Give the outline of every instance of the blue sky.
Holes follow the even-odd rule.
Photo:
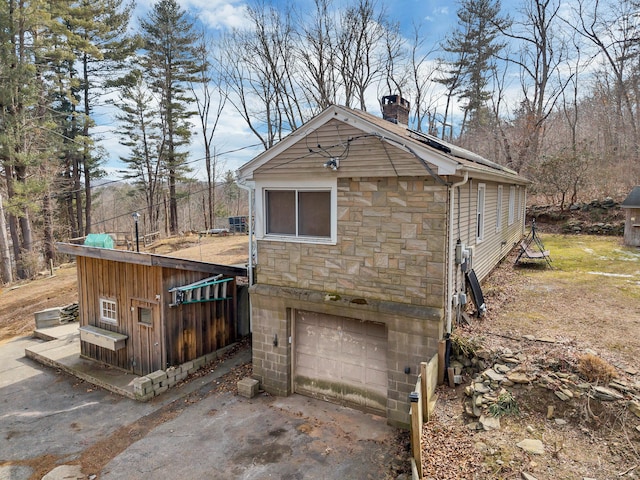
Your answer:
[[[384,7],[390,20],[400,22],[401,29],[406,36],[412,33],[414,24],[422,24],[422,31],[428,46],[438,43],[455,24],[457,3],[440,0],[412,0],[386,1],[378,0],[379,4]],[[260,152],[260,148],[248,148],[257,143],[256,137],[251,134],[242,120],[228,108],[224,120],[220,125],[217,136],[220,140],[216,142],[218,151],[224,152],[235,151],[222,157],[224,170],[234,170]],[[204,26],[212,31],[241,26],[244,20],[243,9],[246,2],[242,0],[178,0],[181,6]],[[105,139],[101,142],[109,154],[106,168],[110,177],[115,178],[119,176],[116,172],[123,167],[118,158],[127,154],[126,148],[119,145],[115,132],[114,109],[98,111],[96,131]],[[200,140],[196,134],[193,138],[194,142],[191,152],[194,170],[193,176],[201,179],[205,177],[203,162],[194,161],[202,157],[203,148],[197,144]],[[155,2],[154,0],[138,0],[133,22],[135,26],[139,18],[144,17]],[[297,9],[313,8],[313,2],[309,0],[299,0],[294,3]],[[286,4],[281,0],[273,0],[272,4]],[[341,0],[334,0],[335,5],[346,3]],[[372,98],[372,104],[377,103]]]

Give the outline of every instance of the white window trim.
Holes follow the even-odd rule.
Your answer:
[[[509,205],[508,220],[508,224],[509,226],[513,224],[515,220],[515,186],[510,186],[509,197]]]
[[[477,193],[476,226],[476,243],[481,243],[484,239],[485,222],[486,188],[486,184],[482,183],[479,183]]]
[[[317,179],[265,180],[256,182],[256,193],[255,200],[256,204],[255,215],[255,231],[256,239],[261,240],[277,241],[297,243],[326,244],[335,245],[337,241],[337,180],[333,178],[331,179]],[[331,233],[330,237],[312,237],[288,235],[266,234],[266,190],[284,190],[311,191],[329,191],[331,195]]]
[[[500,233],[502,230],[502,213],[503,191],[503,186],[498,184],[497,191],[497,195],[496,218],[496,233]]]
[[[517,220],[520,221],[522,220],[524,211],[522,199],[522,191],[523,189],[519,186],[517,187],[518,193],[518,197]]]
[[[100,322],[107,323],[117,325],[118,323],[118,312],[117,303],[115,300],[101,297],[99,300],[100,316]],[[112,305],[115,316],[115,319],[104,315],[106,305]]]

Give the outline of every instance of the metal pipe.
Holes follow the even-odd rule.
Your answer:
[[[459,182],[450,185],[449,188],[450,192],[449,197],[449,238],[447,279],[446,306],[445,312],[446,318],[446,334],[451,334],[452,330],[452,322],[453,282],[453,267],[455,260],[455,243],[453,238],[454,234],[454,227],[453,218],[455,202],[454,201],[455,189],[467,183],[469,176],[468,171],[464,171],[464,179]]]

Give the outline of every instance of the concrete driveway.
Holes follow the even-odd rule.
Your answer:
[[[253,399],[240,397],[222,389],[227,374],[250,359],[249,350],[241,351],[210,373],[172,390],[148,403],[141,403],[126,399],[24,358],[24,348],[39,340],[22,338],[0,345],[0,479],[22,480],[46,478],[87,478],[94,474],[100,479],[180,478],[185,479],[265,479],[375,479],[394,478],[409,467],[407,451],[399,452],[398,439],[405,439],[406,435],[387,425],[384,419],[339,406],[296,395],[286,398],[261,395]],[[61,464],[74,466],[70,470],[60,469]]]

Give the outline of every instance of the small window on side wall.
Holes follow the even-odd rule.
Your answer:
[[[117,303],[112,300],[101,298],[100,301],[100,321],[107,323],[116,324],[118,323],[117,308]]]
[[[496,234],[502,231],[502,211],[503,186],[499,185],[497,188],[496,216]]]
[[[508,225],[512,225],[514,223],[515,211],[515,197],[516,191],[515,186],[510,186],[509,197],[508,223]]]
[[[484,232],[485,210],[485,196],[486,188],[485,184],[479,184],[478,187],[477,205],[477,209],[476,238],[477,242],[481,242],[484,238]]]

